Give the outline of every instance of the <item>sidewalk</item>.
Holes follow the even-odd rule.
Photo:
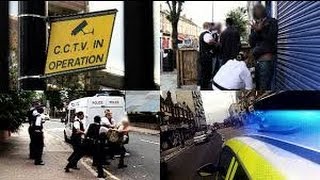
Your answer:
[[[185,142],[185,146],[183,147],[180,146],[172,148],[162,152],[161,155],[161,159],[162,157],[164,161],[168,161],[173,158],[176,157],[184,151],[194,146],[194,144],[193,139],[190,139]]]
[[[14,133],[6,142],[0,143],[0,179],[17,180],[49,180],[74,179],[89,180],[98,179],[90,172],[79,162],[78,165],[81,169],[78,171],[73,171],[70,173],[65,173],[64,168],[67,162],[68,157],[72,151],[70,147],[62,141],[56,137],[45,132],[45,146],[44,150],[43,159],[46,164],[43,166],[34,166],[33,161],[28,159],[29,149],[29,136],[27,130],[27,126],[26,126],[21,128],[21,129],[18,133]]]
[[[160,90],[163,91],[167,91],[184,90],[196,90],[197,88],[197,86],[195,85],[185,85],[180,88],[177,88],[177,70],[175,69],[174,71],[170,72],[161,72],[160,77],[160,83],[161,81]]]
[[[130,129],[132,132],[136,132],[145,134],[156,135],[160,135],[160,131],[158,130],[149,129],[137,127],[131,126]]]

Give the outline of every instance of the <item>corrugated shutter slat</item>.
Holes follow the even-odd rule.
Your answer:
[[[277,1],[277,17],[279,25],[277,61],[276,74],[276,89],[281,90],[320,90],[320,2],[316,1]]]

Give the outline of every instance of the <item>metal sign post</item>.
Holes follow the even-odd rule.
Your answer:
[[[9,65],[8,61],[9,37],[9,18],[8,1],[1,1],[0,4],[0,27],[1,31],[0,36],[0,82],[0,92],[5,92],[9,91]]]
[[[19,69],[20,67],[19,84],[20,88],[24,90],[45,90],[46,86],[44,79],[38,77],[43,74],[45,62],[46,42],[46,34],[47,30],[46,23],[46,1],[19,1],[19,11],[18,15],[19,29],[19,40],[18,44],[19,48]]]

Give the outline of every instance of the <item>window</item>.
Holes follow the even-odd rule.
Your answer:
[[[239,180],[247,180],[249,179],[243,168],[234,155],[234,154],[230,148],[228,147],[224,147],[220,156],[219,163],[219,167],[221,167],[221,170],[219,174],[219,180],[224,180],[228,175],[228,179]]]
[[[234,177],[233,180],[249,180],[248,176],[247,175],[239,162],[238,161],[238,166]]]
[[[230,148],[228,147],[224,147],[222,150],[222,152],[220,156],[219,163],[219,167],[223,168],[220,170],[222,170],[219,175],[219,179],[225,179],[225,178],[227,174],[228,169],[233,158],[233,154]]]

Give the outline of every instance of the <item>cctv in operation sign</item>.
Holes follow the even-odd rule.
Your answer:
[[[96,69],[101,69],[105,68],[108,56],[111,40],[117,10],[104,11],[70,16],[59,17],[55,17],[50,20],[50,32],[45,71],[45,76],[49,76],[89,70]]]

